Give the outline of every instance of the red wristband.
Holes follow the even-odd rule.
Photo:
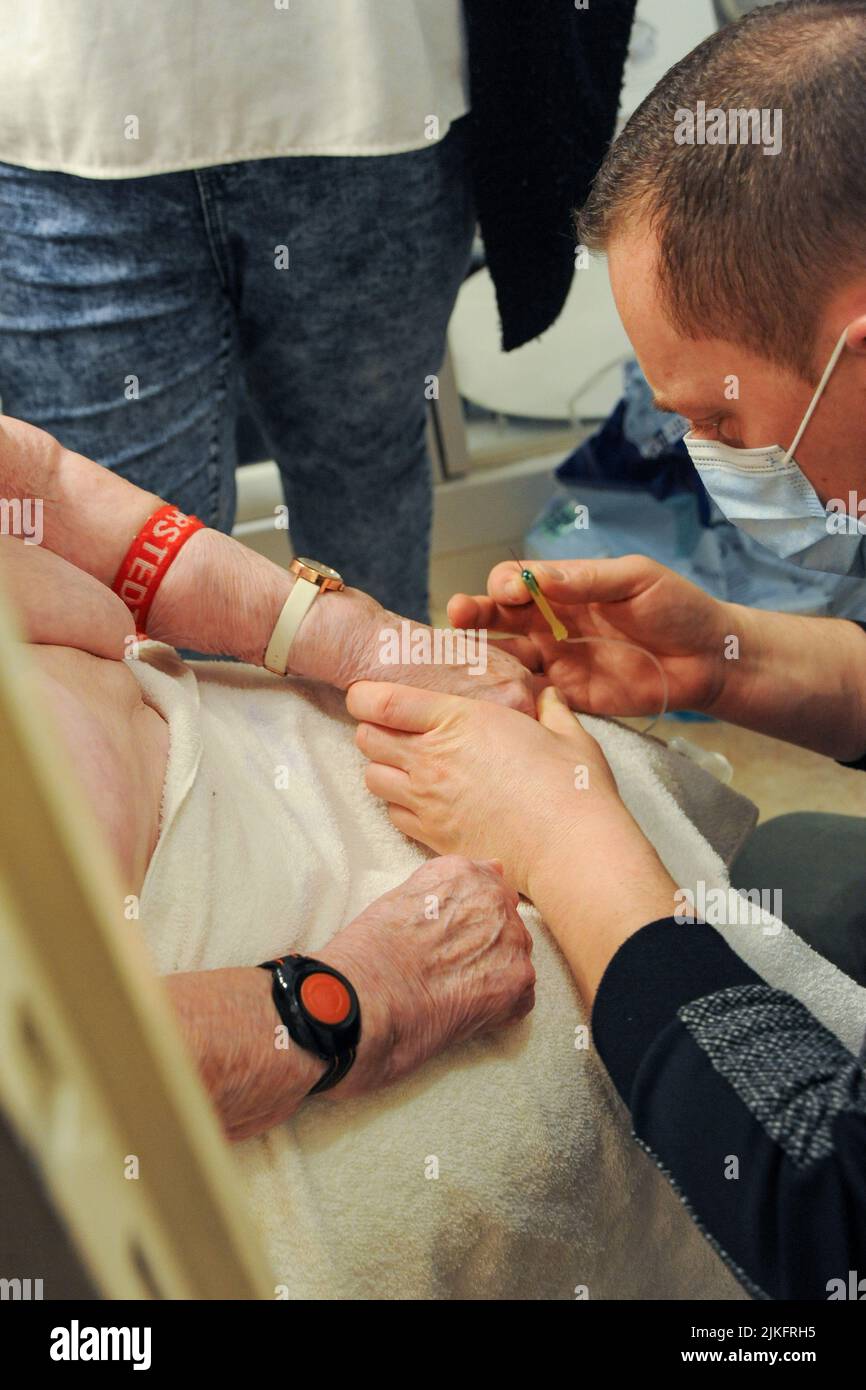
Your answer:
[[[150,516],[131,544],[116,574],[112,588],[124,601],[135,619],[137,631],[145,633],[148,613],[155,594],[167,571],[182,546],[197,531],[205,526],[197,517],[185,514],[169,503],[160,508]]]

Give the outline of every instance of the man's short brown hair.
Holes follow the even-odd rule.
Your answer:
[[[630,217],[648,218],[660,237],[660,276],[666,310],[677,328],[692,338],[716,337],[734,340],[814,381],[815,347],[820,318],[831,295],[866,269],[866,4],[861,0],[794,0],[758,10],[707,39],[662,77],[612,145],[577,222],[578,241],[593,249],[604,249]],[[767,157],[760,143],[680,144],[673,138],[683,111],[697,111],[699,103],[728,112],[745,108],[782,113],[782,140],[779,154]]]

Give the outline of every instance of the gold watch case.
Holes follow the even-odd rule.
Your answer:
[[[290,572],[317,585],[321,591],[331,590],[336,591],[343,589],[345,585],[342,577],[336,570],[325,564],[305,557],[294,557],[289,566]]]

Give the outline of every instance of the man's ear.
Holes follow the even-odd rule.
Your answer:
[[[862,314],[848,325],[846,336],[846,349],[859,355],[866,355],[866,314]]]

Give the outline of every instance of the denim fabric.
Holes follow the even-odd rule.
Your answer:
[[[94,180],[0,164],[0,399],[4,412],[44,427],[67,445],[224,530],[231,529],[235,504],[236,429],[239,407],[245,402],[281,471],[294,549],[325,561],[398,612],[426,617],[431,507],[430,471],[425,449],[425,378],[440,370],[448,318],[469,258],[474,218],[465,144],[465,121],[457,122],[442,141],[418,151],[391,156],[276,158],[146,178]]]

